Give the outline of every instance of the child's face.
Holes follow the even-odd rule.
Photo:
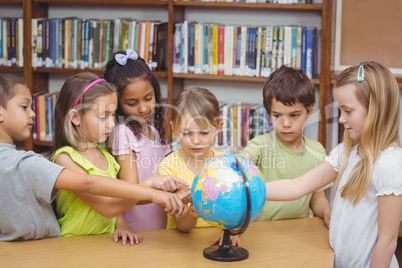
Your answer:
[[[0,128],[1,137],[0,135],[1,142],[12,144],[16,141],[23,141],[27,139],[31,134],[31,130],[33,126],[33,121],[35,114],[32,110],[31,106],[32,104],[32,99],[31,94],[29,90],[25,85],[17,84],[14,89],[16,94],[13,98],[8,101],[7,105],[7,109],[0,107],[0,122],[1,130]]]
[[[274,129],[279,140],[285,145],[290,148],[294,148],[300,144],[304,128],[306,124],[307,119],[312,115],[314,106],[310,107],[310,112],[307,112],[306,108],[302,104],[298,102],[290,106],[288,106],[274,99],[271,106],[271,118]]]
[[[365,123],[368,111],[359,101],[356,94],[356,86],[349,84],[334,89],[333,94],[335,100],[341,113],[339,119],[339,123],[344,125],[345,128],[348,132],[351,139],[360,139]]]
[[[208,156],[210,152],[210,148],[213,144],[214,138],[218,133],[221,126],[217,127],[209,124],[206,128],[201,127],[195,122],[193,117],[189,113],[185,113],[181,120],[180,125],[174,127],[172,124],[172,129],[174,130],[175,134],[179,139],[183,150],[186,155],[192,157],[199,157]]]
[[[138,79],[128,85],[127,85],[119,99],[119,104],[124,115],[128,117],[135,117],[138,121],[138,117],[141,117],[144,121],[149,121],[154,111],[155,107],[155,100],[154,89],[148,80]]]
[[[90,143],[101,143],[105,141],[108,137],[112,131],[115,125],[115,111],[117,107],[117,98],[116,94],[111,94],[105,95],[97,98],[92,108],[86,111],[83,116],[82,119],[81,131],[84,133],[86,139],[85,142]]]

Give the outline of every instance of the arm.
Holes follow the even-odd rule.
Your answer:
[[[116,198],[111,198],[104,196],[100,196],[78,191],[73,191],[74,194],[84,202],[98,213],[103,216],[107,218],[113,218],[119,215],[127,210],[133,206],[139,201],[135,200],[131,200]],[[82,174],[87,174],[78,164],[74,162],[68,154],[62,153],[55,159],[55,163],[59,165],[63,166],[69,169]]]
[[[61,189],[76,192],[84,192],[99,195],[128,199],[137,201],[142,200],[151,200],[152,202],[157,203],[165,207],[165,211],[170,215],[176,214],[180,215],[184,212],[185,206],[181,199],[186,197],[188,193],[177,194],[160,191],[148,187],[106,177],[102,176],[84,174],[67,169],[64,169],[59,175],[54,185],[54,189]]]
[[[332,209],[325,195],[325,191],[320,191],[322,192],[313,193],[312,197],[310,201],[310,207],[314,214],[314,215],[319,217],[323,219],[327,227],[328,228],[329,228],[330,220]]]
[[[189,208],[184,210],[186,211],[180,216],[174,216],[175,224],[176,222],[176,227],[179,231],[184,232],[188,232],[190,231],[196,226],[197,220],[199,216],[193,205],[191,204]]]
[[[289,180],[279,180],[266,183],[266,199],[272,201],[285,201],[294,200],[321,188],[336,179],[338,173],[328,164],[324,161],[323,163],[307,172],[301,176],[295,179]]]
[[[399,230],[400,223],[402,214],[402,196],[386,195],[388,196],[378,196],[378,239],[371,260],[370,267],[389,267],[392,257],[396,249]]]

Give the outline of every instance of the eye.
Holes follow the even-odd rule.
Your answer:
[[[346,110],[344,112],[347,114],[349,114],[353,111],[349,110]]]
[[[202,131],[201,134],[204,135],[208,135],[209,133],[209,131]]]
[[[292,117],[296,118],[300,116],[299,114],[293,114]]]
[[[279,118],[281,116],[276,114],[272,116],[275,118]]]
[[[182,135],[190,135],[190,132],[183,132]]]
[[[133,102],[131,103],[127,103],[127,105],[131,107],[136,105],[137,103],[138,102]]]
[[[25,110],[28,110],[29,107],[27,106],[23,106],[21,107]]]

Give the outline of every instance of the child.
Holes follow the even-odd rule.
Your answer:
[[[399,267],[394,252],[396,248],[400,222],[402,214],[402,150],[397,142],[398,138],[400,109],[400,99],[398,85],[395,78],[388,68],[377,62],[369,61],[347,69],[338,76],[334,85],[333,96],[340,110],[339,122],[345,127],[343,142],[333,149],[326,161],[298,178],[293,180],[279,180],[267,183],[267,200],[289,200],[297,198],[323,186],[336,179],[334,190],[334,200],[329,233],[331,245],[335,252],[335,267]]]
[[[159,84],[144,60],[138,56],[136,52],[131,49],[124,51],[118,51],[108,63],[106,68],[105,79],[117,87],[118,99],[118,107],[116,112],[119,123],[114,130],[112,153],[121,167],[119,178],[134,183],[141,183],[148,178],[157,175],[157,166],[164,157],[171,152],[165,137],[165,112]],[[135,231],[143,230],[162,229],[166,228],[167,216],[162,207],[156,203],[133,207],[124,213],[124,218],[130,228]]]
[[[283,66],[270,75],[264,84],[263,91],[263,103],[266,110],[271,119],[274,128],[272,132],[258,136],[249,141],[244,149],[240,154],[253,161],[261,171],[265,181],[284,179],[291,179],[299,176],[322,163],[325,157],[325,150],[320,143],[307,138],[303,134],[307,119],[313,114],[315,99],[315,90],[314,86],[302,70],[298,70]],[[299,199],[291,201],[267,201],[255,221],[279,220],[308,217],[310,208],[315,215],[323,218],[328,228],[331,212],[331,207],[325,195],[324,189],[329,188],[330,184],[315,192],[307,194]]]
[[[261,171],[266,181],[282,179],[291,179],[299,176],[322,163],[325,157],[325,150],[321,144],[302,135],[307,121],[314,111],[315,95],[315,87],[302,70],[298,70],[283,66],[270,75],[264,84],[263,91],[263,103],[266,110],[271,119],[274,131],[254,138],[249,142],[241,154],[254,162]],[[314,215],[323,218],[328,228],[331,212],[331,208],[324,192],[330,185],[326,186],[297,200],[281,202],[268,201],[255,221],[277,220],[308,217],[310,207]]]
[[[181,214],[185,206],[180,199],[185,193],[178,195],[149,188],[101,176],[89,175],[59,166],[32,152],[18,151],[14,145],[14,141],[22,141],[30,137],[35,115],[31,108],[32,102],[31,93],[22,79],[14,75],[1,74],[0,80],[0,185],[0,237],[0,241],[24,240],[37,239],[48,237],[60,236],[60,231],[58,223],[53,213],[50,203],[56,193],[55,189],[62,189],[77,192],[86,192],[92,194],[123,198],[134,200],[148,200],[164,205],[168,213]]]
[[[191,186],[193,180],[199,169],[204,165],[206,161],[212,157],[223,154],[210,148],[215,138],[222,126],[223,122],[220,117],[220,112],[219,103],[215,96],[207,89],[195,87],[182,92],[177,96],[173,102],[171,127],[173,131],[178,138],[182,148],[174,152],[164,159],[159,165],[158,170],[158,174],[163,175],[173,175],[184,180]],[[208,227],[212,226],[200,218],[193,205],[190,205],[188,209],[180,217],[168,217],[168,223],[167,228],[176,228],[183,232],[188,232],[195,227]],[[236,236],[231,238],[233,244],[238,246],[238,238]]]

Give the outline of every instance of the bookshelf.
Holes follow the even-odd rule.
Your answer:
[[[173,38],[175,23],[181,23],[187,19],[186,14],[195,10],[200,13],[218,10],[223,14],[234,10],[238,12],[267,12],[293,14],[297,17],[299,13],[310,15],[319,16],[320,21],[319,62],[319,77],[313,77],[312,82],[318,87],[319,101],[319,115],[320,119],[318,125],[318,139],[326,148],[328,132],[326,108],[329,102],[330,92],[329,88],[331,79],[330,75],[332,24],[333,0],[323,0],[321,4],[283,4],[261,3],[239,3],[215,2],[160,0],[36,0],[11,1],[0,0],[0,5],[21,5],[24,21],[24,67],[0,67],[0,72],[22,72],[25,80],[33,94],[43,90],[49,91],[49,81],[53,75],[69,75],[83,71],[82,69],[32,68],[32,61],[31,22],[32,18],[49,18],[49,7],[56,5],[71,5],[73,9],[80,9],[80,5],[93,6],[93,15],[99,6],[112,7],[118,5],[131,7],[144,6],[150,9],[161,10],[167,15],[168,29],[168,68],[166,72],[154,72],[155,76],[166,82],[166,91],[167,104],[172,103],[174,98],[185,86],[187,81],[204,81],[208,83],[239,83],[256,85],[261,89],[266,77],[237,76],[183,73],[173,73],[172,69],[173,61]],[[43,147],[52,147],[52,142],[34,141],[32,137],[25,142],[25,149],[39,151]],[[105,71],[97,69],[84,69],[102,76]],[[232,24],[236,24],[236,19],[233,19]],[[169,119],[170,112],[166,111]],[[260,89],[257,94],[262,94]],[[167,133],[169,139],[171,133]]]

